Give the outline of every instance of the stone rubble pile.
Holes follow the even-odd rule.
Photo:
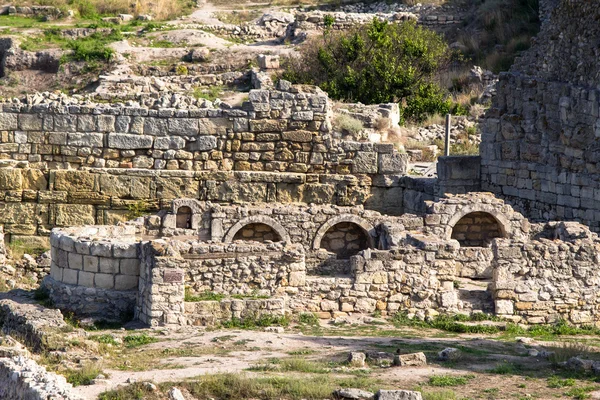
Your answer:
[[[0,398],[5,399],[17,399],[40,400],[54,399],[71,400],[82,400],[82,398],[72,393],[72,385],[66,382],[64,377],[53,373],[47,372],[45,368],[37,364],[34,360],[21,356],[9,358],[0,358]]]

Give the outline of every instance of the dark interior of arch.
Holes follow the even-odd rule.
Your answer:
[[[367,235],[363,228],[352,222],[342,222],[333,226],[326,232],[321,241],[320,247],[330,252],[335,253],[338,259],[348,259],[359,252],[368,248],[369,247],[369,243]]]
[[[268,225],[261,223],[251,223],[241,228],[234,236],[233,241],[238,240],[251,241],[262,242],[269,241],[276,242],[281,241],[281,237],[273,228]]]
[[[453,228],[451,238],[458,240],[462,247],[487,247],[491,245],[491,241],[495,238],[504,237],[502,229],[498,221],[491,214],[484,212],[473,212],[466,215],[459,220]]]
[[[192,212],[191,208],[186,206],[182,206],[177,210],[176,219],[176,227],[183,229],[192,229]]]

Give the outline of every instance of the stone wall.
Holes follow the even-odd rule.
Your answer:
[[[482,126],[481,162],[481,178],[482,190],[489,190],[505,198],[533,220],[575,220],[590,226],[595,232],[600,229],[600,207],[596,200],[600,192],[598,135],[600,131],[600,94],[597,88],[600,76],[597,60],[600,55],[600,50],[594,45],[600,37],[600,30],[597,22],[600,17],[600,3],[575,0],[562,0],[551,14],[551,20],[544,25],[533,46],[517,60],[510,73],[501,74],[496,96]]]
[[[268,317],[276,316],[280,317],[286,315],[285,300],[282,298],[270,298],[268,299],[228,299],[217,301],[185,302],[185,313],[188,325],[192,325],[211,326],[223,321],[228,321],[234,319],[257,319],[263,316]]]
[[[55,230],[50,238],[52,261],[50,276],[44,280],[44,284],[49,290],[56,307],[73,310],[79,314],[110,318],[120,318],[132,313],[136,300],[140,272],[139,239],[134,238],[135,226],[124,226],[114,227],[106,226],[81,229],[74,228]]]
[[[493,246],[494,256],[494,279],[493,290],[495,302],[495,310],[498,315],[515,316],[521,317],[522,321],[531,324],[550,323],[562,320],[575,324],[594,324],[599,318],[600,292],[597,287],[600,283],[597,272],[597,266],[600,261],[600,241],[596,235],[578,225],[559,223],[559,229],[566,230],[570,235],[561,241],[542,238],[526,243],[512,242],[504,239],[496,241]]]
[[[318,89],[283,85],[277,90],[255,90],[250,93],[250,101],[242,108],[200,108],[173,96],[164,107],[160,98],[154,108],[90,103],[80,98],[68,98],[38,95],[1,104],[0,123],[0,183],[0,224],[10,236],[47,236],[52,227],[92,224],[113,224],[127,218],[129,208],[143,200],[150,211],[169,205],[168,200],[182,197],[229,203],[258,202],[295,202],[348,205],[360,204],[392,214],[402,213],[402,189],[396,176],[406,173],[407,157],[395,151],[393,145],[335,139],[330,133],[330,104],[326,95]]]

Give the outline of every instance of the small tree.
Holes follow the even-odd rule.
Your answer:
[[[433,80],[439,71],[447,67],[451,59],[451,52],[444,40],[439,34],[419,26],[415,22],[391,23],[374,18],[371,23],[346,32],[332,32],[327,26],[323,36],[312,40],[301,51],[299,57],[290,57],[284,61],[285,72],[282,77],[293,82],[318,85],[333,98],[368,104],[399,102],[407,112],[406,118],[419,120],[424,117],[421,113],[447,112],[451,105],[445,98],[444,93]]]

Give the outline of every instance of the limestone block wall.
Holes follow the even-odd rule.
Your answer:
[[[518,316],[524,321],[531,324],[550,323],[563,320],[573,324],[592,324],[598,321],[599,315],[600,293],[598,289],[600,282],[597,272],[597,266],[600,261],[599,257],[600,243],[596,235],[589,238],[558,242],[546,239],[542,239],[526,243],[511,242],[507,240],[498,240],[493,244],[494,258],[494,278],[493,291],[495,302],[495,311],[497,315]]]
[[[211,326],[223,321],[228,321],[232,319],[243,319],[247,318],[254,319],[264,316],[284,316],[286,313],[285,302],[285,298],[270,298],[266,299],[226,299],[219,301],[185,302],[185,313],[188,325]]]
[[[600,132],[600,94],[597,87],[600,80],[600,70],[597,62],[600,52],[595,44],[600,38],[600,28],[597,22],[600,17],[600,3],[580,0],[549,1],[541,3],[543,13],[553,9],[531,49],[523,53],[508,73],[501,74],[496,96],[483,124],[481,150],[481,189],[491,191],[507,199],[528,217],[537,220],[572,220],[582,222],[597,232],[600,228],[600,209],[596,200],[600,194],[599,161],[600,148],[597,139]]]
[[[57,307],[63,307],[81,314],[109,317],[122,317],[126,314],[132,314],[136,299],[140,272],[139,239],[134,238],[135,230],[133,226],[96,226],[82,229],[74,228],[54,230],[50,238],[52,261],[50,275],[44,281],[45,286],[50,290],[52,298]]]

